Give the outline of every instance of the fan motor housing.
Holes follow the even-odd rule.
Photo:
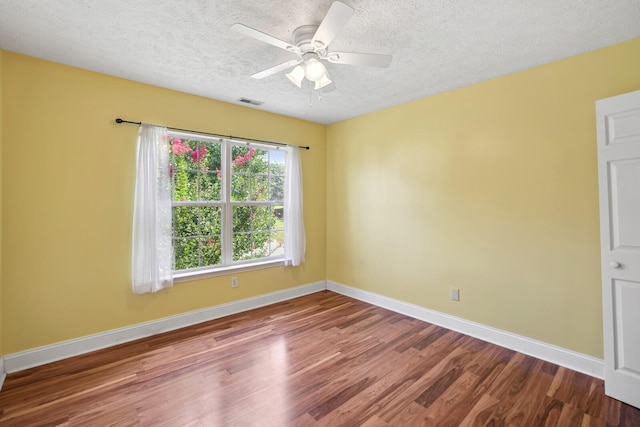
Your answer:
[[[313,41],[313,37],[318,29],[318,25],[307,25],[296,28],[293,33],[293,40],[295,44],[303,53],[316,52],[321,56],[325,54],[325,46],[321,45],[320,46],[316,45]]]

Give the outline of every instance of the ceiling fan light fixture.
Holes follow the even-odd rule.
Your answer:
[[[311,81],[316,82],[320,81],[322,78],[326,76],[326,69],[324,65],[318,60],[313,58],[307,60],[304,70],[304,74],[307,79]]]
[[[304,79],[305,75],[305,71],[302,66],[298,65],[291,72],[286,74],[286,77],[297,86],[301,89],[302,80]]]
[[[329,76],[328,73],[324,73],[326,74],[319,80],[315,82],[315,86],[314,89],[317,90],[324,88],[324,87],[329,85],[333,82],[332,81]]]
[[[319,25],[302,25],[294,30],[292,36],[293,43],[282,40],[242,24],[237,23],[232,26],[233,30],[257,40],[285,50],[297,55],[298,59],[294,59],[250,75],[255,79],[263,79],[294,67],[286,76],[293,83],[301,89],[305,78],[314,84],[315,90],[322,89],[324,93],[336,89],[328,73],[326,65],[319,60],[345,65],[360,65],[384,68],[388,67],[392,59],[391,55],[344,52],[333,52],[329,47],[336,36],[345,26],[348,20],[354,15],[355,9],[339,0],[334,0]]]

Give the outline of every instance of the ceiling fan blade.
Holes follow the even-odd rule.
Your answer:
[[[301,63],[303,60],[291,60],[286,62],[267,69],[251,75],[252,78],[257,79],[262,79],[278,73],[282,71],[286,70]]]
[[[280,48],[300,55],[301,53],[298,47],[289,43],[249,27],[242,24],[236,23],[231,27],[234,31],[238,32],[247,36],[272,45]]]
[[[346,24],[354,12],[354,9],[347,5],[338,1],[335,1],[330,8],[317,30],[312,39],[314,44],[318,48],[323,48],[329,45],[329,44]]]
[[[376,67],[385,68],[389,66],[392,60],[392,55],[372,54],[342,52],[330,52],[323,58],[326,59],[331,63],[347,65],[359,65]]]

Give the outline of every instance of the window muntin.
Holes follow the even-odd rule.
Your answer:
[[[274,147],[217,139],[186,133],[170,132],[173,223],[174,255],[174,271],[187,271],[208,270],[266,260],[283,258],[284,231],[283,212],[285,152]]]

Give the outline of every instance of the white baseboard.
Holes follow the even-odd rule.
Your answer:
[[[93,351],[142,338],[208,321],[298,297],[321,291],[326,289],[326,283],[323,281],[258,296],[212,307],[109,331],[58,343],[4,356],[4,368],[1,372],[11,373]]]
[[[0,357],[0,390],[2,389],[6,376],[5,368],[4,363],[4,357]]]
[[[371,304],[455,331],[559,365],[600,379],[604,377],[604,361],[597,358],[522,336],[498,329],[401,301],[327,280],[327,289]]]

